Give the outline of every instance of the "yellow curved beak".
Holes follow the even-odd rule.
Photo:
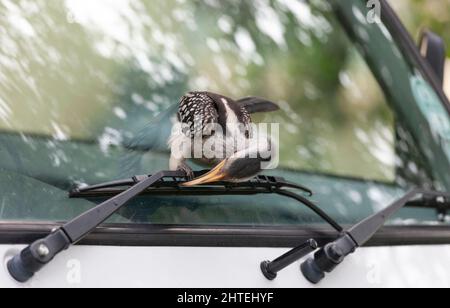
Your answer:
[[[225,166],[227,160],[224,160],[221,162],[214,168],[209,172],[202,176],[189,182],[182,184],[181,186],[189,187],[208,183],[217,182],[224,180],[229,176],[223,171],[223,167]]]

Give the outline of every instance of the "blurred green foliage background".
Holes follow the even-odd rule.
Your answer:
[[[448,46],[450,46],[450,0],[389,0],[390,3],[396,11],[414,38],[418,38],[420,33],[421,29],[426,28],[432,29],[435,32],[442,36],[445,40]],[[446,51],[449,58],[450,56],[450,48]]]
[[[445,40],[447,47],[447,57],[445,89],[447,96],[450,96],[450,0],[390,0],[389,2],[395,10],[413,37],[418,41],[421,32],[424,28],[428,28],[441,36]]]

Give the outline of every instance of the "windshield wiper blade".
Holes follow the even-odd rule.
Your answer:
[[[176,172],[168,175],[155,182],[153,185],[143,192],[143,194],[154,194],[158,195],[165,194],[181,194],[216,195],[232,194],[234,193],[244,195],[246,194],[271,193],[275,190],[283,188],[290,188],[300,190],[311,196],[313,195],[312,190],[304,186],[288,181],[281,177],[260,175],[249,181],[239,183],[219,182],[211,183],[202,186],[186,187],[179,186],[187,180],[184,174]],[[132,178],[102,183],[90,186],[78,187],[70,191],[69,196],[72,198],[77,198],[98,197],[112,195],[119,193],[123,191],[123,187],[135,185],[149,177],[149,175],[139,175]],[[208,170],[194,172],[194,177],[199,177],[208,172]]]
[[[188,180],[183,171],[162,171],[153,175],[137,176],[127,180],[118,181],[77,189],[70,192],[70,197],[82,197],[94,194],[105,196],[105,189],[109,189],[122,186],[131,186],[126,189],[115,190],[112,197],[63,225],[46,237],[36,241],[24,249],[7,263],[8,271],[14,279],[20,282],[26,282],[47,264],[53,260],[55,256],[81,240],[89,234],[132,199],[144,192],[162,193],[168,190],[177,191],[183,194],[192,193],[199,194],[199,192],[213,191],[213,193],[222,195],[233,194],[275,193],[289,197],[301,202],[333,226],[338,232],[342,232],[342,227],[312,202],[298,194],[285,190],[285,188],[293,188],[312,193],[309,189],[277,177],[260,176],[248,182],[236,184],[216,183],[207,187],[197,187],[183,188],[179,186]]]
[[[180,172],[160,172],[156,174],[148,177],[119,194],[105,201],[70,221],[44,238],[36,241],[27,247],[18,254],[8,261],[7,266],[9,272],[12,277],[19,282],[25,283],[30,279],[47,264],[51,262],[57,254],[67,249],[72,245],[78,242],[104,222],[129,201],[141,193],[163,177],[171,176],[180,177],[184,175]]]
[[[387,221],[391,217],[404,207],[413,207],[432,208],[442,212],[445,215],[450,209],[450,194],[446,193],[415,188],[410,191],[383,210],[370,216],[341,234],[338,239],[327,244],[317,252],[315,253],[314,257],[307,260],[301,266],[301,270],[305,278],[315,285],[325,278],[325,273],[331,273],[349,255],[355,252],[357,248],[361,247],[367,243],[384,225]],[[271,262],[265,261],[261,263],[261,268],[262,272],[267,279],[272,280],[276,278],[278,272],[314,251],[317,247],[317,242],[311,239]]]
[[[298,201],[310,209],[320,217],[339,233],[344,229],[332,218],[315,204],[303,196],[287,189],[293,189],[300,190],[312,196],[313,192],[304,186],[288,181],[281,177],[260,175],[249,181],[238,183],[218,182],[192,187],[184,187],[179,185],[186,181],[185,176],[181,177],[173,176],[167,176],[160,179],[141,193],[143,195],[180,195],[184,196],[189,195],[200,196],[231,195],[277,194]],[[124,190],[116,187],[132,185],[148,177],[148,175],[144,176],[136,176],[130,179],[121,180],[102,184],[73,189],[68,195],[72,198],[86,198],[112,196],[122,192]],[[201,176],[209,171],[201,171],[194,173],[195,177]]]

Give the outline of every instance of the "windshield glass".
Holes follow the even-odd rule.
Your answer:
[[[426,119],[420,118],[421,102],[442,106],[434,91],[401,51],[387,28],[380,20],[370,21],[365,1],[304,1],[300,0],[258,1],[177,0],[161,1],[92,1],[76,0],[56,1],[0,0],[1,27],[0,44],[0,220],[63,221],[73,217],[103,200],[68,199],[67,190],[77,184],[91,184],[168,169],[170,153],[167,144],[177,105],[181,96],[192,90],[207,90],[238,98],[251,95],[265,97],[278,103],[281,108],[279,112],[254,117],[255,121],[280,124],[280,166],[269,172],[309,187],[316,193],[312,199],[341,223],[352,223],[388,204],[412,185],[450,189],[448,175],[444,175],[450,151],[429,136]],[[277,196],[262,195],[253,197],[224,196],[220,197],[139,197],[111,219],[116,222],[167,224],[237,224],[262,225],[323,223],[314,214],[296,203]],[[434,210],[406,209],[393,221],[399,223],[436,221]],[[441,119],[441,130],[450,127],[448,118]],[[432,154],[423,153],[426,146]]]

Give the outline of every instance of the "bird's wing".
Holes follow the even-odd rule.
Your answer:
[[[118,166],[118,176],[123,178],[132,176],[141,173],[152,172],[152,170],[143,170],[142,161],[144,154],[149,152],[160,153],[168,153],[167,141],[170,136],[172,125],[172,118],[176,116],[178,104],[174,104],[154,118],[149,123],[133,133],[131,137],[124,140],[123,145],[125,152],[119,159]]]
[[[245,108],[246,111],[251,114],[257,113],[278,111],[279,110],[279,106],[273,102],[263,98],[255,97],[247,97],[239,100],[237,102],[241,107]]]
[[[179,107],[178,114],[178,118],[180,122],[189,126],[191,136],[196,136],[210,134],[207,130],[207,124],[217,124],[219,115],[215,101],[207,94],[202,92],[192,92],[182,97]]]

